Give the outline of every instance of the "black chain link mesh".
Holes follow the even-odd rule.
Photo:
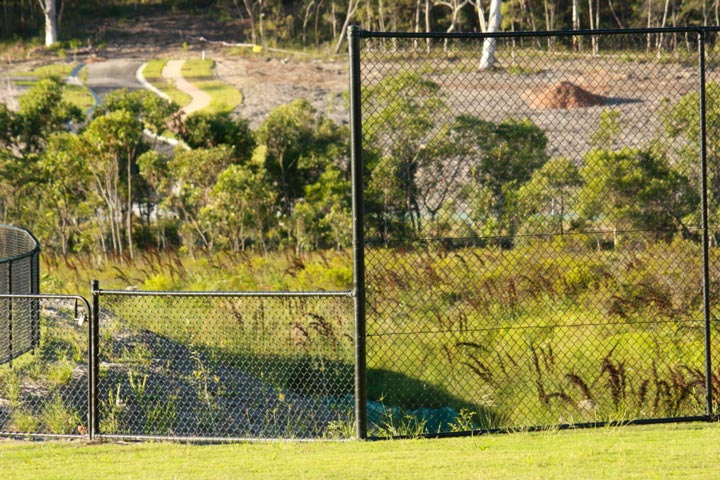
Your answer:
[[[701,189],[698,33],[681,33],[497,38],[494,68],[479,70],[484,40],[469,38],[363,38],[361,45],[362,122],[365,169],[365,223],[367,284],[368,418],[370,435],[380,436],[703,415],[706,411],[700,194]],[[720,201],[720,156],[716,153],[720,84],[708,83],[708,95],[711,233],[717,239],[716,214]],[[711,275],[718,278],[717,249],[712,249]],[[713,55],[708,81],[718,77]]]
[[[100,434],[111,435],[234,438],[306,438],[317,437],[344,438],[354,436],[353,391],[353,301],[349,296],[253,296],[228,294],[224,296],[116,294],[104,292],[100,296],[100,353],[99,406]]]
[[[6,225],[0,225],[0,294],[38,294],[38,275],[37,266],[39,251],[39,246],[37,242],[27,231]],[[0,303],[0,364],[8,362],[32,349],[37,346],[39,330],[38,301],[4,302]]]
[[[84,306],[78,306],[74,300],[42,299],[0,298],[0,309],[7,312],[11,302],[15,311],[39,307],[40,319],[39,344],[31,351],[0,367],[0,434],[28,434],[85,436],[88,431],[88,336],[86,319],[89,313]]]

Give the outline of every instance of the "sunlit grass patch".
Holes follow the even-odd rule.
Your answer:
[[[193,97],[178,89],[169,81],[162,76],[162,72],[168,62],[168,59],[155,59],[148,61],[142,72],[146,80],[156,88],[170,97],[170,99],[182,107],[191,103]]]

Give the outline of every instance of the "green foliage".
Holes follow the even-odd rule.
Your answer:
[[[517,211],[518,221],[523,222],[518,232],[519,237],[536,234],[563,233],[566,229],[566,218],[572,206],[572,202],[578,189],[582,185],[583,180],[575,163],[565,158],[555,158],[550,160],[539,169],[535,171],[529,181],[520,187],[517,192]],[[523,241],[527,241],[526,237],[521,239]]]
[[[385,241],[409,238],[420,233],[423,229],[421,209],[428,208],[434,218],[442,205],[428,205],[427,193],[435,186],[433,182],[422,182],[420,177],[421,171],[427,179],[453,176],[453,164],[447,164],[447,158],[461,154],[464,147],[460,142],[452,142],[453,127],[446,125],[438,125],[437,120],[447,110],[436,83],[415,72],[403,72],[384,79],[375,86],[363,92],[363,109],[369,113],[365,121],[365,142],[371,145],[386,145],[376,154],[379,158],[368,165],[370,170],[367,191],[368,206],[367,211],[370,216],[372,229]]]
[[[200,222],[220,246],[225,244],[234,252],[245,250],[247,242],[258,243],[265,252],[267,248],[266,238],[270,225],[271,213],[275,199],[275,195],[263,171],[257,172],[245,165],[231,165],[219,174],[210,194],[208,202],[199,212]]]
[[[110,92],[104,100],[103,104],[96,109],[94,113],[94,118],[102,116],[108,113],[120,110],[124,110],[130,113],[140,120],[144,127],[156,134],[161,133],[166,129],[168,124],[173,116],[178,113],[180,107],[173,102],[169,102],[150,92],[145,90],[138,90],[130,92],[123,89]]]
[[[279,214],[279,224],[287,240],[293,241],[299,249],[304,241],[305,229],[303,225],[297,225],[295,221],[302,220],[306,213],[300,206],[300,214],[294,214],[297,202],[306,195],[308,187],[313,195],[321,195],[324,189],[329,196],[335,187],[329,187],[329,183],[337,183],[338,178],[331,180],[332,172],[321,179],[324,171],[336,167],[345,168],[348,157],[347,143],[348,137],[347,129],[338,126],[323,116],[318,114],[307,100],[297,100],[273,109],[257,131],[259,149],[263,154],[259,157],[269,180],[277,192],[276,203]],[[335,212],[342,208],[337,205],[338,198],[328,198],[328,202],[335,202]],[[317,183],[317,188],[309,186]]]
[[[299,248],[306,249],[313,249],[332,247],[340,249],[349,246],[351,240],[350,236],[352,231],[352,216],[349,207],[350,182],[337,167],[330,165],[322,174],[316,183],[306,186],[306,191],[304,199],[298,202],[295,207],[294,214]]]
[[[620,118],[621,112],[618,110],[603,110],[600,115],[599,119],[598,130],[590,137],[591,143],[594,147],[604,149],[610,149],[614,147],[618,135],[621,131]]]
[[[12,114],[4,107],[0,113],[0,133],[0,142],[4,142],[6,147],[14,148],[22,154],[37,153],[44,148],[46,139],[54,132],[64,131],[68,122],[82,120],[84,116],[78,107],[71,104],[62,99],[63,85],[59,77],[48,77],[40,80],[29,90],[19,98],[19,110]]]
[[[646,231],[653,235],[666,238],[683,225],[683,218],[693,211],[698,202],[697,193],[690,186],[687,178],[671,167],[665,157],[651,150],[645,150],[625,148],[619,151],[593,150],[586,155],[581,173],[584,180],[584,186],[579,196],[580,200],[579,211],[592,221],[609,225],[614,233],[614,243],[618,242],[618,233],[624,230],[637,230]]]
[[[225,145],[233,147],[239,160],[244,161],[249,159],[255,146],[255,141],[253,133],[250,129],[248,121],[240,117],[234,119],[227,113],[215,114],[197,113],[187,118],[179,133],[180,137],[192,148],[210,148]]]

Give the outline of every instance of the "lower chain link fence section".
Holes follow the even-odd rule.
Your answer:
[[[148,436],[207,438],[345,438],[354,436],[353,355],[353,303],[348,294],[320,296],[284,294],[255,296],[171,294],[150,295],[100,292],[100,337],[98,398],[100,435],[141,437]]]
[[[88,392],[88,325],[86,321],[89,315],[87,306],[72,298],[37,298],[0,298],[0,312],[39,311],[39,342],[34,342],[34,348],[11,362],[0,365],[0,435],[85,436],[88,432],[89,397]],[[15,331],[16,336],[34,337],[33,332]]]

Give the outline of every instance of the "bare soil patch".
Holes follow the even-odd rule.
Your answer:
[[[563,109],[584,108],[603,105],[606,103],[606,99],[600,95],[596,95],[568,81],[561,81],[547,88],[539,90],[530,90],[525,93],[525,99],[529,106],[534,109]]]

